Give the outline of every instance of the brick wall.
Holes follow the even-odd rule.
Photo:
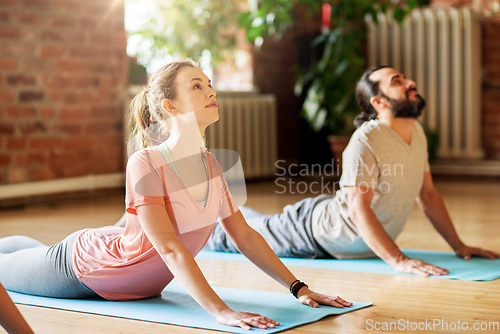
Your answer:
[[[122,1],[106,0],[0,0],[0,184],[52,179],[123,171],[122,106],[122,96],[127,80],[126,33],[124,29],[124,10]]]
[[[495,13],[495,10],[500,10],[500,8],[495,9],[495,6],[499,6],[498,1],[488,0],[434,0],[430,2],[434,6],[453,6],[458,7],[467,6],[482,11],[484,14],[482,25],[482,121],[482,139],[487,159],[500,160],[500,12]]]

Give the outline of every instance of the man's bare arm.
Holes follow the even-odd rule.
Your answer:
[[[454,250],[458,256],[468,259],[472,256],[486,257],[491,259],[500,258],[500,254],[478,248],[466,246],[460,239],[457,233],[440,194],[433,184],[432,177],[430,172],[426,172],[424,175],[424,180],[422,188],[417,200],[419,207],[436,229]]]
[[[424,276],[449,274],[447,270],[424,262],[416,259],[410,259],[401,252],[399,248],[387,233],[371,208],[371,204],[373,197],[373,190],[367,187],[352,186],[347,188],[349,216],[357,228],[363,240],[374,253],[387,263],[394,267],[396,271],[412,273]]]

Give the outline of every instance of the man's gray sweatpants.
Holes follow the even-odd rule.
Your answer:
[[[321,195],[315,198],[307,198],[294,204],[285,206],[282,214],[266,215],[249,208],[241,207],[240,210],[248,224],[255,230],[261,234],[275,253],[281,257],[310,258],[332,258],[329,254],[324,251],[314,239],[312,234],[311,223],[312,211],[318,202],[332,197],[325,195]],[[207,244],[204,249],[215,251],[237,253],[238,251],[233,243],[228,237],[220,224],[221,223],[217,223]]]

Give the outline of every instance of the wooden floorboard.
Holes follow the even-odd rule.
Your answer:
[[[500,280],[485,282],[473,282],[393,275],[365,274],[343,271],[290,267],[294,274],[316,290],[332,294],[338,294],[346,299],[373,302],[374,306],[343,315],[326,318],[317,322],[292,329],[286,333],[362,333],[377,332],[370,324],[388,322],[408,324],[441,320],[448,323],[467,322],[469,329],[461,332],[494,333],[499,331],[489,330],[470,330],[475,322],[500,322]],[[73,231],[86,227],[97,227],[112,224],[120,217],[124,209],[124,198],[115,195],[104,198],[46,204],[39,204],[20,209],[0,211],[0,237],[18,234],[31,236],[47,244],[56,243]],[[465,242],[500,252],[500,183],[484,181],[468,182],[442,181],[435,184],[441,192],[459,233]],[[217,333],[212,331],[101,316],[36,307],[19,305],[21,311],[36,333],[195,333]],[[243,289],[286,293],[285,289],[249,263],[206,259],[197,259],[200,266],[211,285]],[[449,251],[449,247],[415,207],[403,232],[397,240],[397,244],[403,248]],[[314,194],[275,194],[281,189],[271,182],[248,184],[248,206],[266,213],[278,212],[287,205]],[[419,332],[434,333],[454,333],[459,332],[437,326],[434,331],[424,330]],[[410,329],[398,330],[384,332],[403,333],[414,332]]]

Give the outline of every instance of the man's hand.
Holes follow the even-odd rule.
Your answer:
[[[488,258],[493,260],[496,259],[500,258],[500,254],[495,252],[490,251],[481,249],[481,248],[470,247],[463,244],[456,248],[455,252],[458,257],[461,257],[467,260],[474,256],[479,257],[483,257]]]
[[[395,265],[395,270],[398,272],[402,272],[415,274],[427,277],[427,276],[432,275],[446,275],[450,272],[445,269],[425,262],[417,259],[404,258]]]
[[[301,303],[315,308],[319,305],[325,305],[334,307],[338,308],[349,307],[353,305],[352,303],[344,300],[338,296],[329,296],[324,294],[318,293],[312,291],[307,287],[302,287],[297,294]]]

